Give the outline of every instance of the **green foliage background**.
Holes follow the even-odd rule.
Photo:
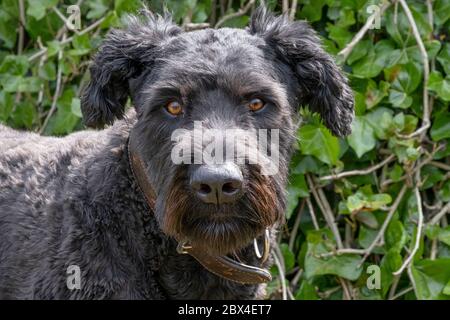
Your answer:
[[[349,77],[356,97],[356,117],[351,136],[340,139],[332,136],[315,115],[303,109],[304,124],[299,131],[299,149],[292,162],[288,197],[287,224],[280,234],[273,271],[275,279],[269,286],[269,298],[306,299],[450,299],[450,228],[447,223],[450,197],[450,108],[450,0],[407,0],[408,5],[427,53],[428,77],[423,57],[402,3],[359,0],[301,0],[296,1],[264,1],[269,7],[279,12],[287,10],[296,19],[308,19],[323,39],[325,48],[336,57]],[[142,5],[136,0],[80,0],[82,28],[78,34],[66,29],[59,13],[67,17],[66,8],[76,1],[38,0],[0,0],[0,121],[12,127],[36,131],[48,135],[63,135],[82,129],[79,94],[89,76],[87,72],[88,61],[109,28],[120,26],[120,17],[128,12],[134,12]],[[164,4],[173,13],[176,21],[187,26],[193,23],[210,23],[213,27],[223,16],[240,11],[240,16],[223,21],[222,26],[245,27],[257,1],[168,0],[148,2],[150,9],[161,12]],[[389,7],[382,15],[380,29],[370,29],[346,57],[338,53],[346,47],[368,19],[367,7],[372,4]],[[381,271],[380,289],[369,289],[367,283],[376,285],[371,277],[371,265],[379,266]],[[424,94],[428,95],[429,112],[424,111]],[[399,276],[392,274],[405,264]]]

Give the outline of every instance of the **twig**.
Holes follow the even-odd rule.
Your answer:
[[[184,26],[184,30],[187,31],[192,31],[196,30],[205,29],[210,27],[210,24],[208,23],[186,23]]]
[[[399,193],[396,199],[390,209],[377,235],[369,247],[367,248],[365,253],[362,259],[359,264],[360,267],[371,253],[373,249],[377,246],[378,243],[382,238],[383,237],[387,227],[394,214],[402,199],[407,189],[407,185],[405,184],[404,184]]]
[[[303,274],[303,269],[299,269],[295,275],[291,282],[291,286],[294,287],[296,287],[300,279]]]
[[[295,20],[296,12],[297,10],[297,6],[298,0],[293,0],[292,3],[290,13],[290,20],[293,21]]]
[[[283,0],[282,3],[282,11],[283,15],[285,12],[286,14],[289,13],[289,0]]]
[[[103,17],[78,33],[78,35],[82,35],[86,33],[91,31],[97,27],[103,22],[105,18]],[[43,55],[47,53],[48,49],[44,48],[29,57],[28,60],[30,62],[34,61],[34,60],[39,58]],[[60,44],[63,45],[70,43],[73,39],[73,37],[69,37],[61,41]]]
[[[377,14],[372,15],[369,17],[364,25],[358,32],[347,46],[338,53],[338,56],[342,56],[343,60],[341,61],[345,62],[352,51],[357,44],[359,43],[366,33],[370,28],[373,23],[374,20],[378,18],[390,7],[391,3],[392,2],[385,2]]]
[[[444,163],[436,161],[430,161],[429,164],[443,170],[450,171],[450,165],[448,165]]]
[[[444,217],[447,212],[450,212],[450,202],[449,202],[431,219],[428,223],[428,225],[434,225],[438,223],[440,219]]]
[[[427,86],[429,76],[429,72],[428,55],[422,40],[415,21],[409,8],[405,1],[406,0],[398,0],[404,11],[411,26],[413,34],[417,43],[422,57],[423,63],[424,72],[423,77],[423,107],[422,126],[417,130],[409,135],[403,137],[407,139],[418,136],[424,137],[427,131],[430,126],[430,119],[429,98]]]
[[[318,224],[316,216],[310,198],[306,198],[306,202],[309,210],[312,222],[315,229],[315,230],[319,230],[320,228]]]
[[[56,85],[55,91],[54,93],[51,107],[39,131],[39,135],[43,133],[51,117],[56,110],[57,105],[57,101],[59,97],[61,89],[62,77],[62,68],[61,63],[62,65],[63,50],[58,51],[58,67]],[[65,33],[63,36],[63,41],[65,37]]]
[[[319,180],[323,181],[340,179],[345,177],[359,175],[366,175],[371,173],[377,170],[387,164],[391,162],[395,159],[395,155],[391,153],[391,155],[378,164],[371,166],[365,169],[357,170],[345,171],[338,174],[336,174],[325,176],[319,177]]]
[[[299,227],[302,215],[306,200],[303,200],[297,212],[297,214],[292,231],[291,232],[289,241],[289,245],[288,245],[290,250],[293,251],[294,244],[295,242]]]
[[[281,263],[278,257],[278,254],[275,253],[273,256],[274,257],[274,261],[278,269],[279,273],[279,277],[281,282],[282,290],[282,298],[283,300],[287,300],[287,290],[285,282],[285,273]]]
[[[23,0],[19,0],[18,2],[19,6],[19,36],[17,52],[18,55],[21,55],[23,51],[24,43],[24,28],[26,24],[25,15],[25,9],[24,2]]]
[[[351,296],[350,291],[346,282],[345,281],[345,280],[340,277],[338,277],[338,279],[343,290],[343,296],[344,300],[351,300]]]
[[[412,287],[408,287],[410,288],[407,288],[401,291],[397,294],[391,298],[388,299],[390,300],[395,300],[409,292],[415,289]]]
[[[307,174],[306,176],[308,184],[310,188],[317,203],[321,209],[322,213],[335,238],[338,250],[344,247],[343,246],[339,231],[332,212],[328,202],[321,188],[317,187],[313,181],[313,179]]]
[[[416,198],[419,217],[418,225],[416,235],[415,243],[413,248],[409,256],[404,262],[402,266],[396,271],[392,274],[396,275],[400,275],[404,270],[407,266],[409,266],[414,256],[418,250],[420,245],[420,240],[422,235],[423,223],[423,216],[422,203],[419,188],[417,187],[416,186],[414,190]]]
[[[409,265],[408,269],[407,267],[407,272],[412,285],[412,287],[416,295],[416,297],[418,296],[417,291],[417,287],[414,277],[412,273],[411,265]]]
[[[358,249],[348,248],[344,248],[342,249],[336,250],[334,251],[321,254],[320,253],[320,258],[324,258],[332,256],[338,256],[344,254],[364,254],[368,251],[365,249]]]
[[[216,23],[215,28],[219,28],[221,26],[227,21],[234,18],[241,16],[247,13],[255,2],[257,0],[249,0],[245,6],[241,8],[236,12],[234,12],[230,14],[228,14],[219,19],[220,20]]]

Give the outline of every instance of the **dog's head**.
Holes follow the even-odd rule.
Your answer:
[[[85,123],[90,126],[101,127],[123,116],[126,100],[131,97],[138,118],[132,133],[157,197],[155,213],[162,229],[169,235],[188,239],[195,245],[217,254],[229,253],[248,244],[266,228],[282,221],[285,204],[284,192],[289,162],[299,121],[297,114],[298,107],[305,104],[321,115],[326,125],[335,135],[342,136],[349,133],[353,115],[353,97],[346,79],[328,54],[321,48],[319,39],[305,22],[291,22],[284,16],[275,16],[261,8],[255,12],[247,29],[209,29],[185,33],[166,17],[156,16],[144,10],[143,17],[130,17],[127,30],[112,30],[95,57],[91,70],[91,80],[83,95],[82,107]]]

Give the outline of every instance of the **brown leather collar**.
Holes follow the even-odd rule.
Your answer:
[[[265,283],[272,280],[271,274],[268,270],[253,266],[248,265],[234,260],[226,256],[213,256],[204,251],[190,245],[186,242],[179,242],[177,250],[179,254],[189,254],[194,258],[205,268],[212,273],[226,279],[243,284],[252,284]],[[131,170],[134,177],[150,208],[154,211],[156,195],[147,177],[143,161],[139,156],[137,152],[133,152],[131,143],[129,138],[128,149],[128,154]],[[266,237],[264,247],[265,254],[262,255],[262,263],[266,259],[269,251],[267,234]],[[259,257],[259,250],[255,239],[255,250]]]

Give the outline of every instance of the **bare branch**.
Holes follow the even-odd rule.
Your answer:
[[[292,0],[292,3],[290,13],[290,20],[292,21],[296,20],[295,19],[297,8],[298,0]]]
[[[19,6],[19,37],[18,41],[17,54],[20,55],[22,54],[24,45],[24,29],[26,24],[25,15],[25,9],[24,2],[23,0],[19,0],[18,2]]]
[[[406,0],[398,0],[404,11],[411,26],[413,34],[417,43],[422,57],[424,73],[423,76],[423,107],[422,126],[417,130],[411,134],[403,137],[407,139],[418,136],[424,137],[427,131],[430,126],[430,117],[429,98],[427,84],[428,84],[429,72],[428,55],[422,40],[415,21],[409,8],[405,1]]]
[[[391,162],[395,159],[395,155],[391,154],[391,155],[378,164],[371,166],[365,169],[357,170],[345,171],[338,174],[331,175],[319,177],[319,180],[323,181],[330,180],[334,180],[339,179],[350,176],[362,175],[366,175],[371,173],[377,170],[387,164]]]
[[[296,219],[292,230],[290,235],[289,244],[289,248],[292,252],[294,245],[294,244],[298,231],[301,219],[306,200],[304,199],[301,204],[297,213]]]
[[[59,97],[61,91],[62,77],[62,68],[61,63],[62,65],[63,50],[60,50],[58,54],[58,67],[56,85],[55,91],[54,93],[51,107],[44,121],[44,122],[39,131],[39,135],[43,133],[51,117],[56,110],[57,105],[57,101]],[[63,41],[66,35],[64,33],[63,37]]]
[[[405,268],[409,266],[414,256],[418,250],[420,245],[420,240],[422,235],[423,223],[423,216],[422,203],[420,194],[419,189],[418,187],[415,187],[414,191],[416,198],[419,217],[419,218],[416,235],[415,243],[413,248],[409,256],[404,262],[403,265],[396,271],[392,273],[395,275],[399,275],[403,272]]]
[[[342,249],[343,245],[341,237],[336,223],[334,217],[333,213],[323,191],[320,187],[316,186],[312,178],[308,175],[306,175],[307,181],[310,188],[316,201],[320,208],[326,221],[332,232],[335,238],[338,249]]]
[[[428,225],[434,225],[438,223],[449,211],[450,213],[450,202],[449,202],[431,219],[428,223]]]
[[[275,250],[275,254],[273,255],[274,259],[274,261],[278,269],[279,273],[279,277],[281,282],[282,290],[282,298],[283,300],[287,300],[287,290],[285,281],[285,271],[280,261],[281,258],[282,260],[282,257],[279,258]]]
[[[373,23],[375,19],[380,17],[391,5],[391,2],[387,2],[383,4],[383,5],[380,9],[378,14],[370,16],[363,27],[362,27],[350,42],[347,46],[338,53],[338,56],[340,56],[343,58],[343,62],[345,62],[350,54],[354,48],[362,39]]]
[[[369,247],[367,248],[365,253],[359,265],[362,265],[367,258],[371,253],[378,243],[383,237],[388,225],[391,220],[401,201],[407,189],[407,185],[405,184],[404,184],[392,206],[391,206],[389,211],[377,235]]]
[[[210,27],[210,24],[208,23],[186,23],[184,26],[184,30],[187,31],[192,31],[196,30],[205,29]]]
[[[245,6],[241,8],[236,12],[226,15],[219,19],[220,20],[216,23],[215,28],[219,28],[221,26],[227,21],[234,18],[239,17],[247,13],[255,2],[257,0],[249,0]]]
[[[103,17],[97,21],[86,28],[79,32],[78,31],[78,35],[82,35],[91,31],[96,28],[103,22],[105,18]],[[43,48],[28,58],[28,61],[31,62],[39,58],[43,55],[47,53],[48,49],[47,48]],[[68,38],[64,39],[59,44],[64,45],[69,43],[73,40],[73,36]]]
[[[315,230],[319,230],[320,228],[318,224],[316,216],[310,198],[306,198],[306,202],[309,210],[313,225],[315,229]]]

